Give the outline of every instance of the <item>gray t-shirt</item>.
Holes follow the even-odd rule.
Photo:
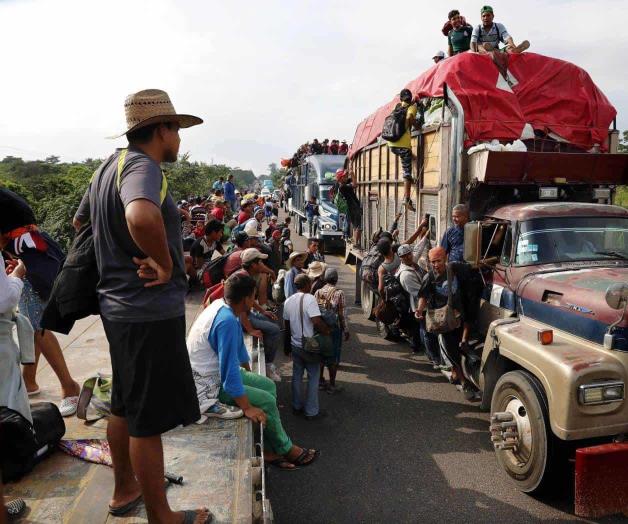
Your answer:
[[[120,155],[123,150],[119,150],[106,161],[101,173],[93,178],[75,216],[83,222],[91,220],[94,237],[96,257],[100,278],[97,288],[102,316],[111,321],[130,322],[156,321],[184,316],[185,312],[184,302],[187,289],[181,236],[180,215],[171,195],[166,191],[160,166],[141,151],[129,147],[120,177],[119,191],[117,185],[117,174]],[[147,281],[139,278],[132,257],[145,257],[130,235],[125,218],[125,207],[138,198],[151,201],[161,209],[170,253],[173,263],[172,279],[166,284],[147,288],[143,286]]]
[[[485,31],[482,24],[475,26],[471,38],[471,42],[475,42],[479,44],[487,43],[491,44],[494,48],[498,47],[499,43],[506,43],[506,39],[511,37],[503,24],[495,22],[488,31]]]

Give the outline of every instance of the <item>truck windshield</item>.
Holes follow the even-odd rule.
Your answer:
[[[619,259],[628,260],[628,218],[612,217],[562,217],[560,218],[540,218],[522,222],[515,253],[515,265],[524,265],[579,261]]]
[[[330,191],[332,187],[331,185],[321,185],[320,187],[319,185],[320,196],[320,200],[323,202],[331,202],[330,193]]]

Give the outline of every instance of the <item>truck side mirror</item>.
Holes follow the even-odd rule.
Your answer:
[[[605,297],[607,303],[612,309],[619,310],[624,308],[628,299],[628,285],[623,283],[620,283],[612,285],[607,289]]]
[[[481,250],[481,222],[468,222],[464,228],[464,249],[463,247],[464,260],[474,268],[479,266]]]

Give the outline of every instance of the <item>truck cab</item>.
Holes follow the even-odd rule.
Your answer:
[[[289,212],[297,219],[295,224],[298,235],[307,234],[305,206],[311,197],[316,197],[319,208],[318,224],[315,237],[321,241],[321,248],[327,251],[338,249],[344,250],[343,217],[339,216],[338,210],[331,195],[331,190],[335,182],[335,171],[343,167],[346,155],[310,155],[297,167],[292,169],[289,177],[291,197],[289,201]]]

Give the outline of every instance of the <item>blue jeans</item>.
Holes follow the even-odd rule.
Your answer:
[[[319,404],[318,391],[320,376],[320,357],[308,354],[293,346],[292,349],[293,371],[292,380],[292,405],[294,409],[299,410],[304,409],[306,416],[316,416],[319,412]],[[302,394],[303,385],[302,381],[305,369],[307,370],[308,378],[305,402],[303,401]]]
[[[251,311],[249,314],[249,320],[254,329],[259,329],[263,334],[263,340],[266,362],[271,363],[273,362],[278,348],[281,341],[281,330],[277,323],[267,318],[257,311]]]

